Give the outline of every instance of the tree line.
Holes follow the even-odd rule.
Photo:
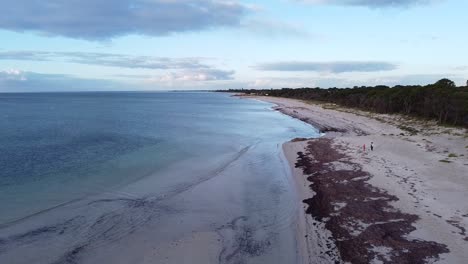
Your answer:
[[[457,87],[454,82],[448,79],[442,79],[433,84],[422,86],[418,85],[412,86],[405,86],[399,85],[391,87],[381,85],[370,87],[365,86],[350,88],[331,88],[327,89],[317,88],[299,88],[265,89],[261,90],[251,89],[240,89],[222,90],[222,92],[231,92],[291,98],[303,100],[309,100],[333,103],[343,106],[356,108],[381,113],[398,113],[436,120],[441,124],[445,124],[468,127],[468,86],[462,87]]]

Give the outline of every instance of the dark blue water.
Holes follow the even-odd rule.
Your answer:
[[[35,217],[52,214],[70,218],[63,223],[74,223],[75,213],[59,211],[62,205],[105,194],[110,194],[121,199],[148,197],[172,197],[190,191],[193,187],[223,174],[227,175],[222,185],[209,190],[220,200],[213,206],[224,205],[238,199],[242,209],[229,209],[234,219],[249,208],[251,214],[263,208],[279,206],[284,188],[280,183],[285,172],[278,151],[282,142],[295,137],[316,136],[310,126],[271,110],[271,105],[263,102],[233,98],[229,94],[213,93],[165,93],[121,92],[117,93],[62,93],[0,94],[0,228],[0,233],[8,233],[30,219],[36,224]],[[133,213],[122,213],[122,223],[114,224],[120,228],[118,234],[123,236],[130,228],[131,221],[126,218],[137,215]],[[231,196],[223,204],[225,191],[217,192],[229,184],[229,188],[239,193]],[[139,216],[137,224],[131,224],[131,232],[143,225]],[[85,226],[96,227],[94,215]],[[251,217],[253,223],[261,223],[266,219]],[[262,190],[265,181],[271,181],[271,187]],[[194,206],[207,206],[205,202],[194,202]],[[79,207],[86,211],[91,201]],[[12,253],[7,259],[15,261],[17,256]],[[46,221],[54,221],[58,216],[49,216]],[[2,239],[0,235],[0,260],[2,255]],[[97,210],[103,214],[108,208],[104,207]],[[178,207],[180,203],[172,201],[172,207]],[[201,217],[193,217],[193,222],[197,222]],[[93,230],[93,236],[101,231]],[[273,196],[279,200],[271,202]],[[82,212],[79,217],[87,218]],[[198,194],[195,199],[204,195]]]

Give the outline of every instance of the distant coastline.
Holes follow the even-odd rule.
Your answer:
[[[391,87],[383,85],[373,86],[367,86],[348,88],[332,88],[326,89],[318,88],[298,88],[294,89],[290,88],[274,89],[232,89],[227,91],[235,93],[239,93],[247,95],[255,95],[288,98],[316,102],[322,104],[326,103],[351,108],[383,114],[402,114],[427,120],[435,120],[439,124],[454,126],[459,126],[468,128],[468,86],[461,86],[457,87],[454,82],[448,79],[441,79],[433,84],[425,85],[398,85]],[[225,92],[223,89],[218,92]]]

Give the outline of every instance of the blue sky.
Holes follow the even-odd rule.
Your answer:
[[[301,0],[240,1],[208,0],[56,0],[41,1],[19,0],[1,0],[2,14],[0,21],[0,92],[34,91],[148,90],[248,88],[313,87],[350,87],[358,85],[428,84],[447,76],[461,86],[468,78],[468,36],[466,28],[468,24],[468,1],[462,0]]]

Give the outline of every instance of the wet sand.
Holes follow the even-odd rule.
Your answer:
[[[276,104],[279,111],[313,125],[324,133],[324,137],[317,139],[297,139],[283,145],[284,153],[291,166],[299,197],[304,203],[304,211],[308,216],[299,217],[298,229],[304,239],[299,242],[299,248],[304,256],[303,263],[465,263],[468,258],[468,202],[468,143],[466,130],[440,127],[433,123],[394,115],[382,115],[325,104],[312,104],[286,98],[252,97],[256,99]],[[374,142],[374,152],[369,149],[370,142]]]

